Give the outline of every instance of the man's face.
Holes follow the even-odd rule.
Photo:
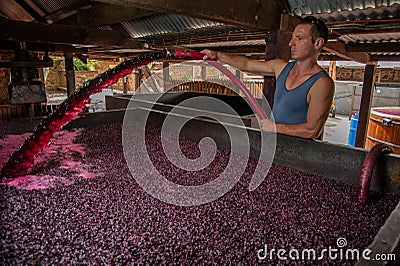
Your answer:
[[[291,55],[292,59],[299,60],[306,58],[314,54],[315,53],[315,49],[314,44],[312,41],[311,30],[312,25],[304,24],[299,24],[295,29],[292,35],[292,39],[290,40],[289,45],[291,48]]]

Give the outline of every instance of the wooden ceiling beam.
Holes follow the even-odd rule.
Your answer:
[[[384,43],[361,43],[347,44],[346,47],[346,51],[349,52],[400,52],[400,46],[399,42],[386,42]]]
[[[38,43],[31,43],[27,42],[26,45],[27,49],[31,51],[43,52],[46,51],[51,52],[56,51],[56,48],[54,44]],[[0,50],[4,50],[15,51],[18,46],[16,42],[14,41],[1,41],[0,44]]]
[[[80,27],[67,25],[35,23],[31,23],[5,19],[0,19],[0,40],[20,41],[44,43],[67,44],[92,45],[104,45],[134,48],[141,48],[141,43],[132,38],[129,38],[114,30],[103,30],[87,27]]]
[[[244,46],[224,46],[206,47],[217,51],[218,51],[226,53],[239,54],[260,54],[265,55],[265,45],[248,45]]]
[[[53,53],[62,52],[66,52],[78,54],[87,54],[89,50],[88,48],[78,48],[71,45],[59,44],[36,43],[27,42],[26,46],[29,51],[36,52],[46,52]],[[13,41],[1,41],[0,44],[0,50],[3,51],[15,51],[17,44]]]
[[[350,61],[348,60],[343,58],[336,55],[330,54],[320,54],[318,58],[318,60],[323,61]]]
[[[42,16],[42,14],[38,14],[35,9],[34,9],[24,0],[13,0],[16,2],[31,16],[37,21],[40,22],[47,23],[46,18],[45,20]]]
[[[400,60],[400,55],[371,55],[370,58],[371,56],[371,61],[389,61],[387,62],[392,61],[399,62]]]
[[[171,0],[100,0],[100,2],[133,7],[159,12],[170,13],[225,23],[233,25],[262,30],[273,31],[279,29],[279,24],[281,12],[280,4],[275,1],[265,0],[254,0],[250,1],[236,0],[211,0],[193,1]]]
[[[353,22],[349,22],[349,24],[333,25],[328,22],[327,25],[331,32],[340,36],[341,35],[351,35],[349,36],[355,35],[374,34],[378,34],[398,32],[400,31],[400,23],[392,22],[382,22],[379,26],[375,26],[375,27],[367,23],[365,25],[361,25],[353,24]]]
[[[128,6],[123,6],[105,3],[101,3],[90,8],[88,9],[79,9],[78,14],[79,22],[84,25],[91,27],[96,27],[106,25],[115,24],[125,20],[131,20],[155,14],[155,12],[134,7]]]
[[[12,18],[23,21],[30,22],[35,20],[35,18],[31,15],[22,7],[17,2],[13,1],[0,1],[1,18],[2,17],[7,17]]]
[[[54,22],[65,19],[70,16],[76,14],[76,10],[89,5],[91,4],[91,0],[80,0],[82,1],[75,2],[67,6],[48,14],[43,17],[47,20],[50,20]]]
[[[371,58],[370,57],[367,53],[359,52],[347,52],[346,49],[346,45],[343,43],[339,41],[328,41],[326,45],[324,46],[323,50],[336,55],[344,59],[357,62],[366,64],[371,62]]]
[[[139,56],[140,55],[145,53],[134,53],[136,52],[128,53],[117,53],[107,52],[105,51],[103,52],[90,53],[89,56],[90,59],[105,60],[115,60],[120,58],[124,58],[128,59]]]

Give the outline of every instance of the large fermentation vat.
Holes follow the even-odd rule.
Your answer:
[[[390,146],[395,153],[400,154],[400,107],[376,107],[371,109],[368,127],[368,133],[366,142],[365,147],[369,149],[374,145],[378,143],[384,143]]]
[[[104,112],[84,114],[66,126],[65,130],[81,129],[91,136],[91,141],[85,141],[93,146],[86,152],[92,155],[75,155],[76,160],[91,161],[104,176],[92,179],[77,181],[73,184],[40,191],[25,192],[2,187],[7,198],[2,198],[1,203],[7,207],[6,218],[2,223],[6,239],[3,255],[6,261],[13,261],[9,254],[35,254],[36,258],[23,255],[18,257],[26,262],[54,262],[58,258],[64,258],[68,264],[73,256],[87,262],[97,263],[102,259],[111,263],[141,262],[156,263],[169,262],[173,264],[196,262],[205,263],[211,261],[224,263],[250,260],[257,263],[257,252],[267,244],[272,248],[284,247],[284,238],[293,239],[293,232],[303,226],[292,228],[288,225],[309,221],[310,215],[292,207],[291,203],[312,201],[315,208],[326,208],[322,202],[304,195],[316,194],[314,190],[306,189],[303,182],[298,183],[292,178],[292,183],[269,197],[267,192],[280,184],[274,180],[284,181],[286,176],[272,176],[252,193],[248,191],[245,180],[229,194],[214,202],[196,207],[182,207],[165,204],[143,192],[128,175],[120,145],[115,146],[120,136],[117,132],[124,119],[125,109]],[[360,212],[367,216],[362,219],[373,221],[377,219],[372,213],[377,214],[384,206],[369,205],[365,208],[357,203],[355,194],[344,196],[343,191],[351,192],[358,182],[358,178],[367,150],[280,135],[277,138],[274,163],[286,173],[306,173],[308,182],[316,178],[315,186],[325,179],[328,184],[324,189],[334,189],[337,194],[347,198],[352,206],[344,211],[349,213],[353,224],[360,219],[353,211]],[[230,141],[221,123],[201,118],[208,112],[198,111],[199,117],[188,122],[179,134],[188,140],[198,141],[206,136],[212,138],[220,149],[229,151]],[[382,217],[386,222],[374,237],[369,236],[370,247],[374,252],[395,253],[399,246],[399,205],[393,201],[393,213],[388,217]],[[372,189],[385,192],[381,195],[398,194],[399,156],[391,154],[382,157],[377,163],[373,178]],[[167,116],[172,116],[177,121],[183,118],[184,114],[173,114],[159,110],[149,111],[146,106],[133,109],[137,122],[144,119],[153,127],[161,126]],[[260,151],[260,140],[261,132],[253,128],[244,128],[230,123],[225,126],[238,131],[245,131],[249,136],[251,157],[257,158]],[[323,241],[322,229],[351,235],[345,228],[333,223],[326,227],[315,228],[310,234],[299,232],[299,243],[307,243],[306,238]],[[55,161],[46,164],[36,170],[67,176],[74,173],[59,169]],[[282,231],[271,224],[277,223],[273,217],[288,220],[287,228]],[[8,218],[28,217],[18,210],[28,210],[31,221],[24,220],[18,225]],[[268,206],[275,198],[285,199],[279,210]],[[47,228],[37,227],[45,218],[55,222]],[[261,227],[257,228],[257,222],[248,228],[242,221],[262,221]],[[331,211],[341,217],[343,209],[338,206]],[[168,224],[174,231],[161,230],[163,224]],[[42,235],[43,243],[31,238]],[[242,198],[250,200],[251,205],[246,205]],[[343,198],[333,198],[333,202],[341,202]],[[79,244],[84,252],[80,253],[76,248]],[[268,236],[277,242],[268,243]],[[23,239],[30,239],[23,247]],[[9,241],[14,241],[17,245],[8,245]],[[200,227],[199,221],[204,222],[204,226]],[[276,258],[271,263],[279,263]],[[156,237],[165,238],[162,242]],[[247,247],[244,252],[241,247]]]

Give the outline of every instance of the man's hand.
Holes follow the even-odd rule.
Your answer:
[[[203,60],[218,60],[218,52],[207,49],[205,49],[200,52],[200,53],[204,54]]]
[[[263,119],[261,122],[261,129],[264,131],[272,132],[276,132],[276,125],[273,120],[267,119]]]

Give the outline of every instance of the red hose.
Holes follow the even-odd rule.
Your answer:
[[[364,160],[362,167],[359,181],[358,186],[358,190],[357,194],[359,202],[363,204],[366,204],[372,175],[372,172],[376,161],[382,153],[393,152],[391,148],[388,145],[381,143],[374,145],[369,152]]]
[[[26,139],[22,146],[13,153],[0,171],[1,178],[11,178],[28,174],[30,169],[33,164],[35,156],[47,145],[52,137],[54,132],[58,131],[63,125],[76,118],[89,100],[89,96],[116,82],[120,78],[132,72],[135,67],[141,66],[149,63],[155,60],[170,57],[178,57],[190,59],[201,59],[205,56],[199,52],[175,50],[176,51],[163,50],[165,51],[140,56],[122,63],[115,68],[109,70],[90,81],[62,103],[57,110],[41,121],[31,136]],[[228,76],[239,88],[246,96],[249,102],[261,119],[265,119],[266,116],[257,102],[240,80],[224,67],[215,61],[207,60],[209,64],[215,67]]]
[[[212,60],[206,60],[207,63],[213,66],[219,70],[229,78],[241,91],[246,97],[253,109],[259,117],[261,119],[267,119],[266,115],[256,100],[246,87],[244,85],[234,74],[217,62]],[[188,58],[194,59],[197,60],[202,60],[204,56],[204,54],[200,53],[201,52],[176,50],[172,52],[174,52],[175,57]]]

